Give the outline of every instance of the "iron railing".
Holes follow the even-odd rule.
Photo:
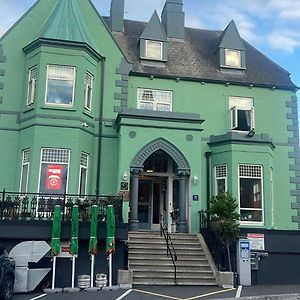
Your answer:
[[[114,205],[116,222],[119,223],[123,222],[122,215],[122,204],[123,200],[121,196],[104,196],[88,195],[66,194],[56,194],[25,193],[7,192],[4,189],[1,194],[0,213],[0,220],[52,220],[55,206],[60,204],[62,213],[62,220],[67,221],[71,219],[72,206],[78,205],[79,211],[79,221],[89,221],[91,208],[94,204],[98,206],[98,221],[104,221],[106,213],[106,209],[107,205]]]
[[[201,210],[200,212],[199,210],[199,222],[200,226],[199,231],[202,235],[208,247],[216,265],[219,271],[223,271],[228,269],[228,264],[226,259],[227,253],[226,255],[226,250],[224,246],[220,241],[218,237],[216,232],[211,228],[210,223],[209,217],[205,211]]]
[[[171,259],[173,264],[174,270],[174,280],[175,286],[177,283],[177,266],[176,264],[177,260],[177,256],[172,240],[170,233],[168,232],[168,228],[164,220],[163,214],[161,217],[160,228],[160,233],[162,237],[163,235],[166,242],[167,250],[167,256],[172,258]]]

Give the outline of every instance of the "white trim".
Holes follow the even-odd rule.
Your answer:
[[[19,191],[21,192],[22,183],[23,175],[23,171],[24,171],[23,167],[26,165],[28,166],[26,182],[25,193],[27,192],[28,186],[29,173],[30,167],[30,159],[29,162],[24,163],[24,155],[25,151],[29,151],[31,155],[30,149],[29,148],[25,148],[27,149],[22,150],[22,157],[21,174],[19,184]]]
[[[241,213],[241,210],[261,211],[262,213],[262,220],[260,221],[248,221],[240,220],[239,224],[244,225],[264,225],[264,211],[265,213],[264,206],[264,174],[263,165],[257,164],[245,163],[242,163],[238,164],[237,172],[238,177],[238,197],[239,213]],[[240,178],[260,179],[261,181],[261,208],[241,208],[240,189]],[[261,171],[261,176],[259,177],[244,176],[240,176],[239,171],[241,165],[255,166],[253,167],[260,167]]]
[[[215,165],[214,168],[214,184],[215,182],[214,190],[214,194],[217,195],[217,180],[220,179],[225,179],[225,192],[229,191],[228,190],[228,169],[226,164],[222,164],[218,165]],[[224,177],[217,177],[217,167],[222,167],[224,166],[226,170],[226,176]]]
[[[27,106],[28,106],[32,105],[35,101],[36,97],[36,93],[37,89],[36,90],[37,80],[37,67],[36,65],[30,68],[29,67],[28,74],[27,91],[27,98],[26,102]],[[35,77],[31,76],[34,74],[32,74],[35,69]],[[31,93],[29,95],[29,93],[31,89]]]
[[[84,199],[84,197],[80,197],[80,191],[81,179],[81,175],[82,169],[84,169],[86,170],[85,185],[85,190],[83,194],[84,195],[86,195],[87,187],[88,170],[89,166],[89,159],[90,155],[87,153],[83,151],[82,151],[80,155],[80,160],[79,173],[78,190],[79,199]],[[83,154],[87,155],[87,165],[85,166],[81,164],[81,155]]]
[[[45,105],[50,106],[69,107],[73,107],[74,104],[75,94],[76,78],[77,72],[76,66],[67,65],[53,64],[48,64],[47,66],[46,79],[45,98]],[[47,102],[48,88],[48,83],[49,67],[51,66],[62,67],[66,67],[71,68],[74,70],[73,79],[72,99],[72,103],[71,104],[53,103],[49,103]]]

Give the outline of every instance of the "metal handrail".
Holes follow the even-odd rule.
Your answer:
[[[172,241],[170,233],[169,234],[168,229],[166,223],[165,223],[163,215],[161,216],[160,229],[160,233],[162,237],[163,235],[166,242],[167,250],[167,254],[168,258],[170,255],[174,268],[174,281],[176,285],[177,283],[177,267],[176,263],[177,259],[177,255]]]

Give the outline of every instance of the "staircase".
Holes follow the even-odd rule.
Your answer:
[[[133,284],[150,285],[175,285],[174,274],[174,267],[171,258],[167,256],[167,249],[164,237],[161,237],[159,232],[129,232],[129,269],[133,271]],[[177,256],[177,279],[176,284],[181,285],[217,285],[215,268],[211,260],[204,250],[207,247],[202,247],[200,242],[203,237],[190,234],[177,234],[171,234],[173,243]]]

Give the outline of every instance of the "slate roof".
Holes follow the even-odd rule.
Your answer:
[[[246,50],[246,70],[243,72],[225,72],[220,69],[217,51],[220,41],[220,37],[223,31],[219,31],[185,28],[185,40],[169,39],[169,48],[168,61],[164,64],[159,64],[156,66],[149,66],[142,63],[140,59],[139,44],[139,39],[144,30],[147,23],[138,21],[124,20],[124,33],[113,33],[113,35],[129,61],[133,64],[133,68],[132,72],[136,74],[147,74],[162,77],[179,77],[183,79],[197,80],[211,82],[226,82],[247,85],[253,84],[255,86],[267,86],[285,89],[290,89],[295,90],[296,86],[291,80],[288,72],[272,61],[255,48],[245,41],[244,42]],[[104,17],[105,23],[109,21],[109,17]]]

